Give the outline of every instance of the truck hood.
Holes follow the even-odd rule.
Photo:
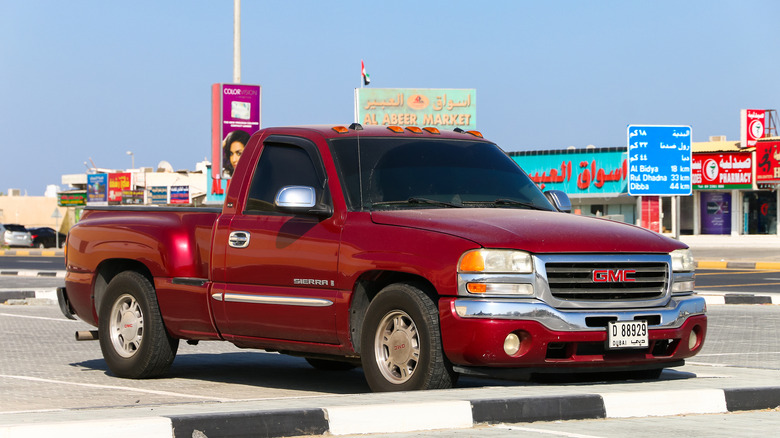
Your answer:
[[[470,240],[484,247],[520,249],[534,253],[612,253],[617,252],[640,253],[667,253],[687,246],[680,242],[642,228],[609,220],[563,213],[531,210],[496,208],[463,208],[459,209],[422,209],[372,212],[372,219],[374,223],[392,226],[407,227],[447,234]]]

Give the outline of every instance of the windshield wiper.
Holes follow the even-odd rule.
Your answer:
[[[532,203],[524,202],[506,198],[499,198],[492,202],[496,205],[505,205],[518,206],[525,207],[537,210],[549,211],[549,210],[539,206]]]
[[[416,204],[427,204],[443,206],[455,208],[462,208],[462,205],[421,197],[411,197],[406,200],[392,201],[388,201],[376,202],[372,204],[372,206],[383,205]]]

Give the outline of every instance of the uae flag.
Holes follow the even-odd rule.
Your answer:
[[[366,72],[363,60],[361,60],[361,70],[363,82],[364,85],[369,85],[370,83],[370,78],[368,74]]]

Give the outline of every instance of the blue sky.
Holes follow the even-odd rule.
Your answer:
[[[302,1],[242,0],[242,83],[263,85],[263,126],[351,123],[353,116],[353,89],[359,86],[360,60],[364,59],[375,88],[476,88],[478,97],[477,128],[507,151],[593,146],[625,146],[627,124],[691,124],[694,141],[705,141],[710,135],[725,135],[731,140],[739,140],[739,109],[774,109],[780,106],[780,60],[776,25],[780,12],[779,1],[407,1]],[[40,197],[48,184],[60,184],[60,175],[85,172],[85,160],[105,168],[130,168],[131,160],[126,151],[133,151],[136,167],[153,167],[161,160],[170,161],[175,169],[194,169],[194,163],[210,157],[210,84],[233,82],[233,0],[139,0],[128,2],[97,0],[0,0],[0,193],[15,188]]]

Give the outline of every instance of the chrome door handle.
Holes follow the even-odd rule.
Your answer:
[[[235,248],[244,248],[248,247],[250,240],[250,233],[245,231],[235,231],[230,233],[229,238],[229,246]]]

